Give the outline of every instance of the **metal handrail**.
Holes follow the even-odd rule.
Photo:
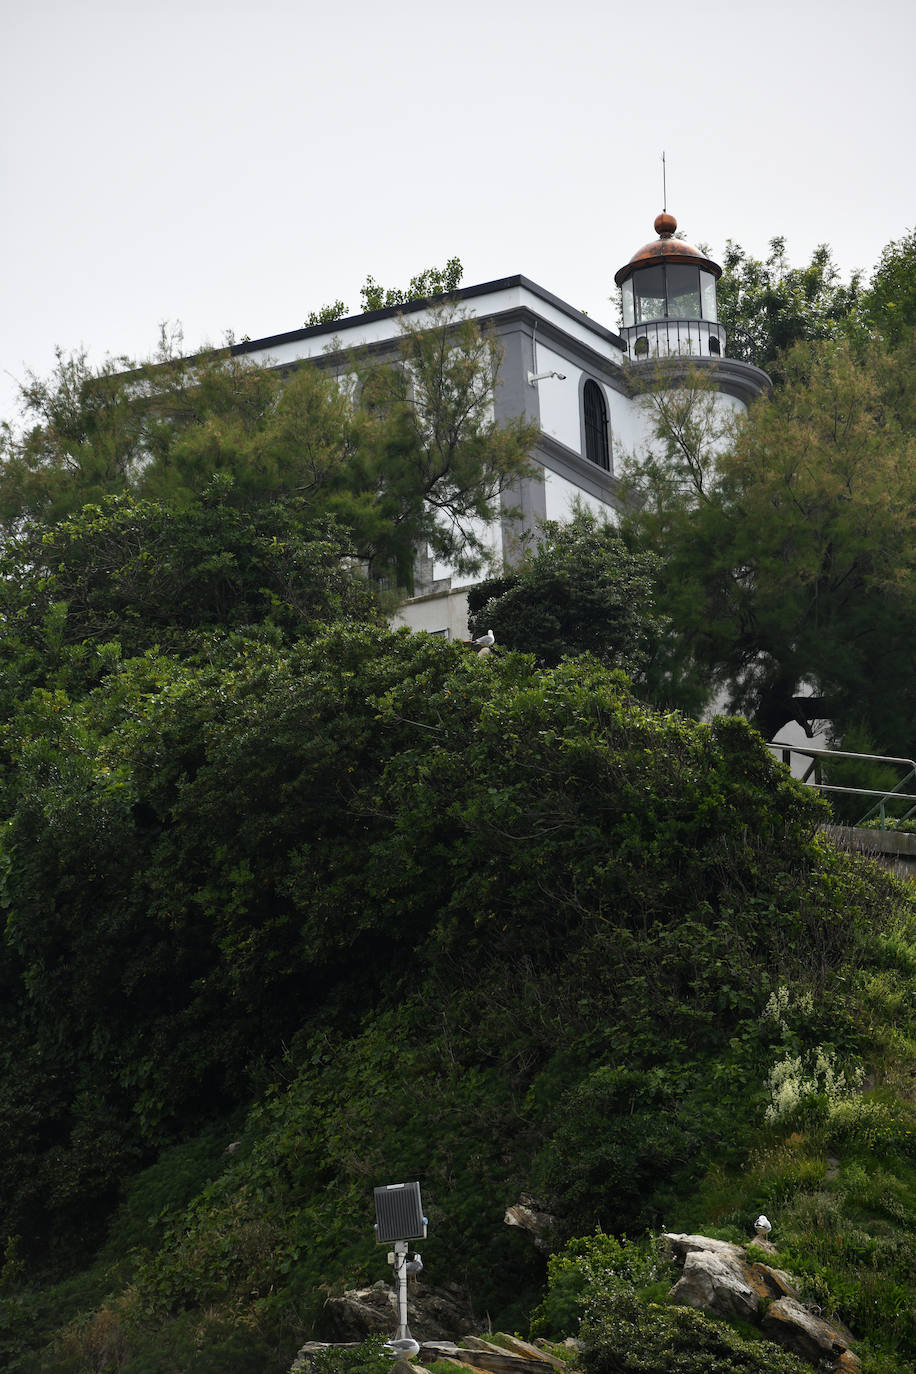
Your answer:
[[[802,776],[801,781],[823,792],[834,792],[879,798],[856,824],[861,826],[877,812],[880,816],[880,829],[888,829],[885,806],[887,800],[910,801],[914,803],[901,817],[894,818],[897,823],[910,819],[916,812],[916,795],[903,792],[899,790],[916,777],[916,763],[913,759],[890,756],[882,756],[838,750],[822,749],[773,741],[769,741],[768,748],[781,752],[783,764],[791,768],[791,755],[795,753],[811,759],[811,763]],[[894,788],[887,790],[847,787],[822,783],[817,778],[818,760],[824,757],[849,759],[907,767],[909,771],[900,778]]]

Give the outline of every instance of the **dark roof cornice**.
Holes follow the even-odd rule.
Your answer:
[[[364,325],[415,313],[453,301],[459,304],[515,288],[522,288],[624,352],[627,346],[617,334],[521,274],[503,278],[395,306],[351,316],[253,340],[246,340],[232,345],[230,351],[233,356],[264,351],[312,338],[333,337]]]

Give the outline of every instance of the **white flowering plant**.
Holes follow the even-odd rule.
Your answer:
[[[814,1050],[796,1055],[788,1053],[771,1067],[766,1084],[769,1100],[765,1110],[765,1119],[769,1122],[785,1121],[805,1110],[822,1108],[829,1117],[841,1102],[859,1090],[864,1076],[860,1066],[841,1068],[837,1065],[834,1051],[830,1047],[818,1046]]]

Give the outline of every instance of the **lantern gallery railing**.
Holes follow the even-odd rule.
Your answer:
[[[719,357],[725,354],[726,333],[723,326],[713,321],[697,319],[664,319],[621,328],[620,333],[627,343],[629,359],[639,361],[674,355],[701,357]]]

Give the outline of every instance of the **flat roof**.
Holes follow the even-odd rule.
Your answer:
[[[334,336],[344,331],[371,323],[422,311],[432,306],[452,300],[460,302],[498,293],[513,288],[522,288],[587,329],[625,352],[626,344],[617,333],[609,329],[521,274],[511,276],[394,306],[350,316],[252,340],[246,340],[232,345],[230,351],[232,355],[263,351],[304,340],[329,335]]]

